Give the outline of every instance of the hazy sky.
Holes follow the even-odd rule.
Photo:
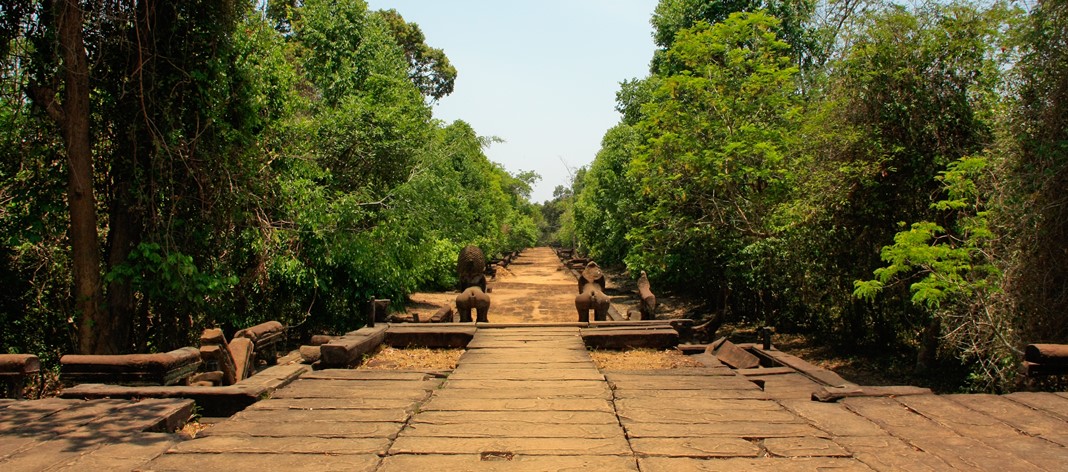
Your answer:
[[[434,116],[448,122],[459,119],[469,122],[480,136],[498,136],[507,142],[494,144],[486,150],[487,156],[513,173],[531,169],[542,176],[531,197],[535,203],[550,199],[555,186],[568,184],[568,166],[574,169],[590,164],[600,147],[600,140],[607,129],[618,123],[619,116],[614,107],[619,81],[646,76],[654,47],[649,20],[658,0],[368,0],[371,10],[395,8],[407,21],[419,24],[430,46],[443,49],[458,72],[455,91],[435,105]]]

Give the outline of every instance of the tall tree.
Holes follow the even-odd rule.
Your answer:
[[[54,20],[43,27],[54,32],[58,63],[63,78],[38,76],[30,90],[33,98],[62,129],[68,164],[68,190],[67,195],[70,217],[70,238],[72,255],[75,305],[78,317],[78,336],[80,352],[91,354],[119,353],[121,347],[112,342],[111,332],[114,326],[102,303],[100,264],[100,247],[97,235],[96,201],[94,193],[94,179],[92,145],[90,138],[90,97],[88,61],[83,33],[84,13],[80,2],[76,0],[64,0],[54,5],[55,11],[40,11],[42,18]],[[61,82],[62,92],[55,88]]]

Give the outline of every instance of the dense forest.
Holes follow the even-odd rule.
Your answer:
[[[444,123],[433,118],[433,103],[452,92],[457,73],[442,50],[429,46],[420,28],[394,11],[369,11],[363,1],[252,2],[239,0],[139,1],[1,0],[0,7],[0,281],[0,349],[33,353],[54,364],[58,353],[108,353],[160,351],[187,344],[205,325],[239,329],[271,318],[302,331],[342,332],[364,325],[363,306],[371,296],[400,302],[415,288],[452,288],[458,249],[473,242],[492,254],[534,245],[540,213],[528,201],[535,174],[507,172],[482,152],[495,139],[480,136],[465,122]]]
[[[648,77],[623,79],[616,96],[620,122],[605,133],[599,154],[544,204],[529,203],[534,173],[509,173],[482,152],[496,138],[479,136],[467,123],[435,120],[432,105],[452,92],[457,75],[447,56],[396,11],[372,11],[360,0],[122,2],[63,0],[0,0],[0,284],[0,350],[35,353],[52,363],[60,353],[148,352],[184,345],[204,326],[242,327],[272,318],[301,331],[344,331],[364,324],[363,305],[370,296],[400,301],[413,290],[450,288],[459,247],[474,242],[491,255],[544,242],[579,247],[603,264],[647,271],[656,288],[703,299],[701,316],[720,322],[749,322],[810,334],[839,350],[908,359],[917,372],[960,373],[960,387],[991,392],[1014,388],[1024,343],[1068,341],[1068,7],[1066,2],[833,0],[660,0],[651,17],[654,43]]]
[[[623,82],[616,95],[622,120],[604,135],[600,152],[544,209],[550,237],[562,242],[576,241],[600,262],[623,264],[633,273],[644,269],[658,286],[700,295],[708,304],[702,315],[714,320],[750,322],[813,335],[845,352],[873,352],[910,360],[913,369],[938,376],[957,375],[959,388],[994,391],[1014,388],[1024,343],[1068,341],[1068,8],[1066,1],[917,2],[904,5],[876,0],[660,0],[652,19],[655,43],[649,76]]]

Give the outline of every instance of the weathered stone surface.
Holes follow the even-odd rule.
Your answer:
[[[965,470],[985,470],[992,471],[1019,470],[1040,470],[1039,468],[999,452],[974,439],[963,437],[914,412],[895,400],[886,398],[850,398],[843,400],[848,408],[869,419],[893,435],[907,439],[912,445],[937,456],[954,468]]]
[[[605,377],[593,368],[583,368],[552,370],[533,370],[486,368],[478,369],[458,368],[449,376],[449,381],[472,380],[503,380],[534,381],[545,380],[556,381],[583,380],[603,382]]]
[[[441,396],[435,395],[420,410],[425,411],[597,411],[614,412],[613,408],[609,401],[595,398],[525,398],[503,399],[450,399],[446,402]]]
[[[411,412],[403,407],[393,409],[355,410],[291,410],[287,411],[268,409],[247,409],[234,415],[231,419],[243,421],[265,423],[278,422],[297,422],[309,424],[328,422],[406,422]]]
[[[842,458],[745,458],[711,459],[650,457],[639,459],[639,467],[644,472],[718,472],[755,471],[784,472],[811,472],[843,471],[871,472],[870,468],[857,460]]]
[[[890,472],[941,472],[955,469],[934,455],[922,451],[910,445],[895,437],[885,435],[883,436],[857,436],[836,438],[836,442],[852,453],[854,458],[864,463],[874,470]]]
[[[430,373],[422,371],[365,370],[335,369],[326,369],[306,373],[301,378],[304,380],[352,380],[356,381],[377,380],[410,381],[414,381],[418,382],[425,381],[441,381],[434,378]]]
[[[889,434],[870,421],[856,414],[841,404],[815,402],[807,400],[785,400],[778,402],[785,407],[827,433],[835,437],[852,436],[885,436]]]
[[[812,391],[812,400],[824,402],[833,402],[844,398],[859,397],[891,397],[913,395],[929,395],[932,393],[930,389],[921,387],[905,386],[877,386],[871,387],[867,386],[863,387],[859,386],[847,386],[843,387],[819,387]]]
[[[948,398],[978,412],[983,413],[1029,435],[1036,436],[1063,446],[1068,446],[1068,423],[1056,417],[1022,404],[997,395],[983,394],[972,394],[968,395],[952,395]]]
[[[1051,447],[1050,443],[1042,439],[1018,434],[1017,430],[994,418],[967,408],[949,399],[931,395],[902,397],[897,400],[909,408],[962,436],[974,439],[1002,453],[1006,458],[1014,457],[1021,461],[1029,462],[1047,470],[1054,470],[1068,464],[1068,449],[1060,447]]]
[[[622,437],[622,430],[618,423],[592,424],[544,423],[514,423],[509,421],[491,423],[487,422],[479,423],[475,422],[451,424],[412,423],[402,432],[401,436],[437,437],[450,438],[584,438],[607,439]]]
[[[504,382],[508,382],[509,385],[498,388],[481,389],[475,388],[455,388],[449,387],[434,392],[434,401],[447,402],[459,400],[481,400],[536,399],[552,399],[556,400],[579,399],[601,399],[609,401],[613,398],[613,392],[604,385],[584,387],[561,388],[551,382],[539,382],[535,385],[515,386],[516,381],[457,381],[466,383],[475,382],[491,385]]]
[[[506,455],[487,454],[485,458],[477,454],[463,455],[400,455],[385,457],[379,472],[407,472],[427,470],[459,471],[508,472],[580,471],[637,471],[637,464],[631,456],[588,456],[584,455],[564,456]],[[499,456],[498,460],[492,459]]]
[[[625,399],[659,399],[664,402],[679,401],[694,401],[736,399],[767,400],[771,398],[764,392],[751,385],[751,388],[737,389],[726,389],[692,390],[687,391],[669,390],[660,391],[656,390],[626,389],[612,391],[616,400]]]
[[[354,421],[322,422],[317,423],[310,427],[306,424],[244,421],[225,421],[205,430],[200,433],[201,437],[216,436],[233,436],[237,435],[257,437],[294,437],[339,438],[388,438],[395,437],[402,427],[404,423],[392,422],[358,422]]]
[[[176,454],[208,453],[212,454],[241,453],[277,454],[282,453],[346,455],[361,454],[385,454],[389,447],[391,440],[385,437],[373,438],[340,438],[294,437],[234,436],[210,435],[189,441],[182,442],[168,452]],[[315,435],[314,425],[309,425],[310,436]]]
[[[665,424],[623,421],[628,435],[632,438],[652,437],[667,438],[712,437],[720,436],[754,438],[793,437],[809,436],[814,437],[826,436],[826,434],[805,423],[784,423],[768,424],[744,421],[740,422],[728,422],[681,424]]]
[[[1056,417],[1068,421],[1068,398],[1049,393],[1025,392],[1016,392],[1003,397]]]
[[[613,455],[630,456],[631,450],[625,438],[621,436],[609,439],[574,438],[451,438],[402,436],[395,441],[390,449],[390,454],[474,454],[486,452],[503,452],[526,455],[555,455],[559,456],[578,455]]]
[[[248,408],[252,410],[356,410],[379,409],[398,409],[413,410],[425,397],[429,397],[429,392],[426,392],[414,399],[396,398],[272,398],[261,401]]]
[[[690,376],[666,376],[614,375],[607,372],[606,377],[617,390],[633,389],[638,390],[702,390],[725,389],[740,389],[755,388],[754,384],[744,377],[710,376],[706,377]]]
[[[143,469],[158,472],[202,472],[206,470],[313,470],[319,472],[371,472],[376,470],[381,460],[376,454],[356,455],[298,454],[291,453],[263,454],[229,453],[227,454],[166,454],[146,465]]]
[[[156,434],[140,434],[135,437],[122,438],[122,442],[105,445],[89,453],[70,460],[49,470],[57,472],[71,472],[121,470],[140,470],[142,466],[164,453],[171,447],[181,442],[176,435],[158,433]]]
[[[618,425],[618,420],[615,414],[610,412],[578,411],[435,411],[423,411],[411,418],[411,424],[435,424],[506,423],[525,425],[557,424],[580,425],[595,425],[614,424]]]
[[[824,438],[806,437],[789,437],[787,438],[769,438],[764,440],[763,444],[770,454],[781,457],[849,457],[851,454],[835,442]]]
[[[749,421],[767,423],[797,423],[802,421],[796,415],[784,410],[773,411],[712,408],[703,408],[699,410],[686,410],[680,404],[678,409],[619,408],[618,413],[625,425],[635,422],[674,424],[729,422]]]
[[[704,458],[745,457],[757,457],[762,453],[761,448],[752,442],[740,438],[718,437],[695,437],[693,438],[636,438],[631,440],[631,445],[635,453],[647,457],[681,457]]]

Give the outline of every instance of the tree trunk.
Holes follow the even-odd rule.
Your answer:
[[[69,165],[68,203],[70,214],[70,233],[72,257],[75,305],[78,315],[79,352],[90,354],[115,353],[117,349],[111,335],[113,326],[102,306],[99,245],[97,234],[96,203],[93,188],[94,177],[89,129],[89,88],[88,65],[82,30],[83,12],[78,0],[64,0],[58,19],[59,40],[64,72],[64,91],[60,123],[63,131]]]

